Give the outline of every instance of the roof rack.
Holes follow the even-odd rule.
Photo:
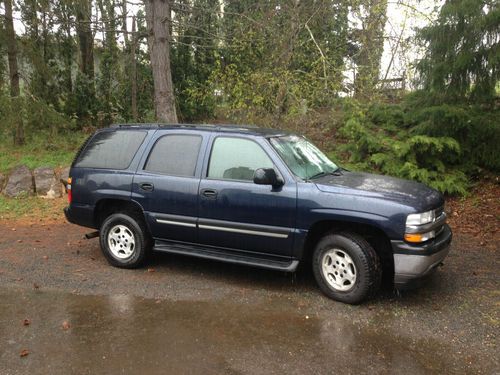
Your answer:
[[[117,124],[112,124],[111,123],[110,128],[116,128],[135,127],[157,127],[160,125],[153,123],[127,123],[123,124],[115,123]]]
[[[157,128],[163,127],[178,128],[200,128],[220,130],[228,129],[229,130],[242,130],[240,131],[255,129],[258,127],[254,125],[237,125],[229,124],[225,125],[207,124],[185,124],[183,123],[179,124],[157,123],[126,123],[124,124],[113,124],[109,127],[114,128],[144,127]]]

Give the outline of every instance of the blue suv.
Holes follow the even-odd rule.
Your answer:
[[[140,266],[152,250],[181,254],[294,273],[299,264],[312,264],[314,275],[321,290],[335,300],[353,304],[362,302],[377,291],[383,278],[402,288],[428,274],[440,264],[448,253],[452,235],[443,209],[444,199],[440,193],[420,183],[373,174],[350,172],[336,165],[305,137],[278,130],[231,126],[138,124],[134,125],[117,125],[97,132],[87,140],[77,154],[71,168],[68,182],[70,205],[64,209],[67,220],[78,225],[98,229],[103,254],[114,267],[131,268]]]

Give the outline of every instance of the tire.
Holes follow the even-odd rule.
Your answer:
[[[359,304],[375,294],[380,287],[382,272],[380,261],[378,255],[369,243],[363,237],[351,232],[329,233],[319,241],[314,250],[312,266],[315,278],[322,292],[332,299],[349,304]]]
[[[136,268],[141,266],[144,262],[151,249],[151,242],[150,237],[143,220],[127,213],[115,213],[107,217],[103,222],[100,229],[100,245],[103,254],[111,265],[121,268]]]

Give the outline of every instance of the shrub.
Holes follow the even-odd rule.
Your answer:
[[[486,110],[478,106],[454,105],[445,105],[427,107],[411,112],[412,120],[415,124],[412,130],[415,134],[425,134],[437,137],[451,137],[458,141],[462,150],[462,158],[468,166],[476,165],[496,172],[500,171],[500,157],[497,149],[500,142],[500,110]]]
[[[347,143],[339,147],[341,151],[346,152],[349,156],[349,166],[353,168],[372,172],[376,171],[398,177],[420,181],[437,189],[444,193],[453,194],[466,194],[468,180],[460,165],[461,149],[459,142],[453,138],[445,136],[433,136],[416,134],[407,129],[409,125],[403,121],[404,116],[401,109],[393,106],[377,106],[364,109],[358,106],[355,110],[351,110],[351,114],[340,131],[340,135],[346,138]]]

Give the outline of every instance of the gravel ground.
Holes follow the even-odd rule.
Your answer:
[[[100,252],[98,239],[83,240],[86,229],[56,220],[50,222],[0,221],[0,359],[0,373],[132,373],[136,371],[178,373],[374,373],[475,373],[500,374],[497,344],[499,329],[499,264],[496,248],[481,246],[472,236],[456,235],[444,267],[438,270],[422,288],[399,295],[384,289],[377,298],[359,306],[350,306],[327,299],[317,289],[310,271],[304,269],[292,275],[167,254],[154,254],[144,269],[124,270],[109,266]],[[21,321],[26,318],[34,323],[24,328]],[[66,320],[72,325],[67,331],[60,326]],[[30,354],[19,356],[24,347]]]

